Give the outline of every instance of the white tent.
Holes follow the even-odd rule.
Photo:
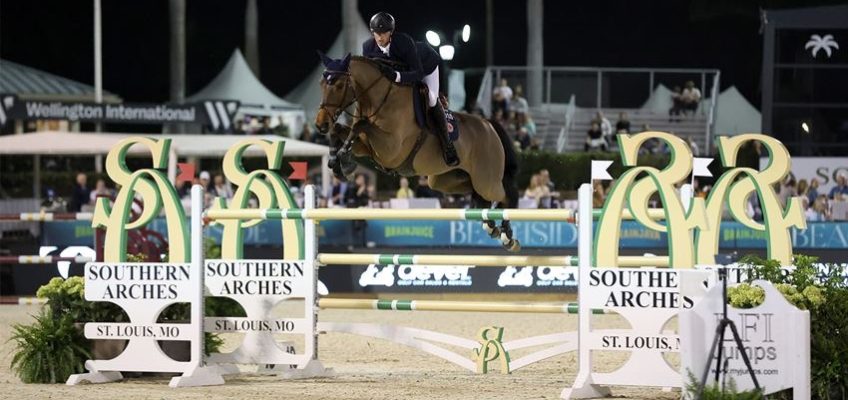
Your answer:
[[[720,94],[718,98],[715,127],[715,131],[717,135],[734,135],[744,133],[761,133],[762,125],[761,113],[749,102],[742,95],[733,85]]]
[[[716,135],[733,135],[741,133],[756,133],[761,131],[761,113],[749,102],[742,95],[734,85],[719,94],[716,111],[715,129]],[[661,114],[667,113],[672,106],[671,91],[660,83],[643,105],[641,109]],[[709,98],[704,98],[698,107],[703,107],[711,102]]]
[[[227,63],[215,78],[204,88],[186,99],[188,101],[195,102],[207,100],[238,100],[241,104],[236,118],[246,115],[273,116],[279,116],[288,127],[293,137],[297,137],[305,120],[303,108],[300,104],[291,103],[280,98],[274,94],[259,81],[250,69],[239,49],[236,49]]]
[[[156,139],[171,138],[171,154],[168,175],[171,180],[175,178],[177,157],[223,157],[227,150],[235,144],[248,138],[257,138],[285,142],[284,153],[285,157],[321,157],[322,179],[323,185],[328,186],[330,181],[329,171],[326,167],[329,148],[326,146],[273,135],[256,135],[252,136],[238,135],[163,134],[90,133],[48,131],[14,135],[0,136],[0,155],[60,155],[99,156],[107,154],[119,141],[132,137],[144,136]],[[264,156],[263,152],[255,148],[250,148],[243,154],[248,157]],[[147,149],[137,144],[130,149],[130,154],[147,154]]]
[[[314,120],[319,105],[321,100],[321,95],[319,84],[324,68],[316,53],[315,58],[317,65],[315,69],[294,89],[284,97],[288,101],[302,105],[309,121]],[[344,40],[343,33],[340,33],[329,49],[325,52],[329,57],[336,58],[340,58],[344,56]],[[357,42],[361,43],[370,38],[370,32],[366,24],[360,15],[358,16],[355,31]],[[359,54],[359,48],[355,53]]]

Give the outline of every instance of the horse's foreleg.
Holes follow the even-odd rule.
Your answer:
[[[487,233],[490,237],[494,239],[498,239],[501,235],[501,231],[500,229],[493,220],[482,220],[482,227]],[[472,195],[473,206],[476,208],[495,208],[497,202],[491,202],[491,204],[480,196],[480,195],[475,192]]]

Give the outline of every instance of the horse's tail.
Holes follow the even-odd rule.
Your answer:
[[[518,191],[516,185],[515,179],[519,171],[519,164],[514,145],[508,134],[499,122],[493,119],[488,119],[489,122],[497,134],[501,142],[504,152],[504,175],[502,181],[506,193],[507,201],[506,207],[511,208],[517,207],[518,201]]]
[[[514,178],[518,173],[519,165],[517,156],[515,152],[515,147],[510,137],[500,123],[493,119],[488,120],[496,132],[501,142],[504,152],[505,159],[504,172],[505,177],[509,176],[510,178]]]

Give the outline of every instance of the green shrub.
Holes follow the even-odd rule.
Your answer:
[[[48,309],[44,309],[35,317],[35,322],[30,325],[15,324],[12,328],[12,334],[10,341],[14,341],[16,350],[11,362],[11,368],[24,383],[64,383],[71,374],[84,372],[84,362],[91,357],[88,342],[81,331],[74,326],[74,321],[70,315],[55,315]]]
[[[788,301],[799,308],[809,310],[811,323],[811,369],[813,398],[824,399],[845,399],[848,395],[848,288],[843,277],[845,267],[830,263],[825,274],[815,266],[816,257],[796,255],[794,261],[795,269],[787,275],[776,260],[767,260],[754,256],[745,256],[740,263],[748,268],[748,280],[761,279],[772,282]],[[743,283],[734,288],[728,288],[729,303],[738,308],[749,308],[761,304],[764,299],[763,289]]]
[[[736,386],[735,382],[732,378],[728,378],[727,386],[723,388],[711,379],[708,380],[703,390],[701,400],[759,400],[764,399],[762,392],[757,390],[744,391],[739,392]],[[695,398],[699,390],[700,384],[700,379],[695,377],[690,370],[688,374],[689,381],[685,386],[684,390],[689,396],[686,398]]]

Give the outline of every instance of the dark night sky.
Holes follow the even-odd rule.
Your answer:
[[[545,1],[545,65],[720,68],[723,86],[736,85],[755,105],[759,103],[759,75],[762,45],[755,2],[726,0],[616,1]],[[93,13],[91,0],[8,0],[0,2],[0,57],[86,83],[93,83]],[[105,0],[103,4],[103,30],[104,88],[123,97],[125,101],[160,102],[168,100],[168,0],[125,1]],[[261,81],[280,97],[296,86],[316,64],[315,49],[327,49],[341,29],[340,1],[282,1],[258,0]],[[243,46],[245,0],[187,0],[187,94],[193,93],[209,82],[226,62],[234,48]],[[365,18],[382,9],[395,14],[400,29],[423,41],[424,31],[434,28],[448,33],[468,22],[472,28],[472,42],[458,51],[453,67],[484,67],[485,0],[378,1],[359,0],[359,11]],[[522,65],[526,58],[526,2],[519,0],[495,0],[495,65]]]

